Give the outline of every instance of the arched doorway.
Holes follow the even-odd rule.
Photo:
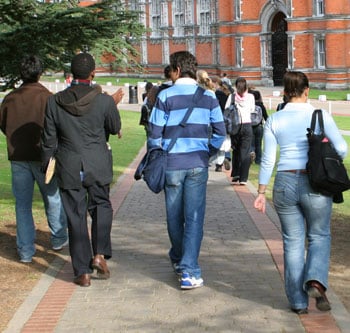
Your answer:
[[[272,55],[273,77],[273,82],[275,86],[281,86],[283,83],[283,77],[285,73],[288,66],[288,60],[287,37],[287,23],[285,19],[286,17],[282,12],[278,12],[273,19],[271,27],[272,37]]]

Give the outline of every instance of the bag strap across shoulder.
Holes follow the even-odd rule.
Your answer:
[[[179,126],[175,132],[173,137],[168,147],[167,151],[169,152],[173,147],[182,130],[186,125],[187,121],[191,114],[196,104],[200,97],[204,94],[205,91],[206,90],[200,87],[197,87],[197,88],[191,102],[191,104],[186,112],[185,116],[184,117],[180,123]]]
[[[314,134],[315,131],[316,123],[317,118],[318,120],[318,121],[320,129],[320,134],[323,135],[324,135],[324,125],[322,111],[321,109],[317,109],[313,112],[312,116],[310,128]]]

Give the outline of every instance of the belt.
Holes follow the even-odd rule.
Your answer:
[[[304,169],[299,169],[295,170],[281,170],[284,172],[288,172],[298,174],[308,174],[308,171]]]

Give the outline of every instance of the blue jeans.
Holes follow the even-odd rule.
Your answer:
[[[32,211],[32,206],[34,187],[35,182],[38,184],[44,203],[46,215],[51,235],[51,242],[52,246],[60,246],[68,239],[66,215],[65,214],[57,185],[55,176],[49,184],[45,184],[45,175],[41,172],[41,162],[25,162],[11,161],[12,181],[12,189],[15,199],[17,235],[17,250],[21,259],[31,259],[35,252],[35,245],[34,245],[36,234],[34,221]]]
[[[308,297],[306,287],[308,281],[315,280],[319,282],[326,288],[328,287],[328,277],[331,241],[330,224],[332,209],[332,198],[315,192],[309,185],[308,176],[305,174],[286,172],[277,172],[273,190],[273,200],[275,208],[279,217],[282,228],[284,252],[284,270],[285,288],[288,299],[292,308],[299,309],[308,307]]]
[[[206,203],[206,192],[208,176],[208,168],[194,168],[194,169],[170,171],[166,172],[165,200],[166,204],[168,234],[171,242],[171,247],[169,254],[171,261],[179,264],[179,268],[183,271],[198,278],[202,275],[198,260],[203,235],[203,231]]]

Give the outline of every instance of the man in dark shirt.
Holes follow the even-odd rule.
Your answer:
[[[21,61],[21,77],[23,84],[18,88],[9,93],[3,100],[0,111],[0,123],[1,129],[6,136],[7,142],[8,158],[11,164],[12,184],[12,190],[15,198],[17,249],[21,262],[30,263],[36,251],[35,246],[35,226],[32,211],[34,184],[37,183],[44,201],[46,214],[51,234],[52,249],[58,251],[68,244],[67,225],[66,218],[61,201],[55,176],[49,184],[45,184],[45,176],[41,170],[40,137],[44,123],[45,106],[51,92],[38,82],[43,71],[41,60],[36,56],[28,56]]]
[[[113,97],[102,93],[100,87],[91,85],[95,72],[95,61],[89,53],[81,53],[72,58],[71,69],[73,79],[71,86],[49,98],[47,106],[44,131],[42,138],[43,160],[44,166],[52,155],[56,155],[56,172],[62,199],[67,216],[70,242],[69,243],[74,275],[74,282],[83,287],[90,287],[90,275],[96,268],[98,278],[107,279],[110,275],[105,258],[109,259],[112,255],[111,242],[110,236],[113,213],[109,195],[110,185],[113,176],[112,163],[112,154],[107,141],[110,134],[120,134],[121,120]],[[91,240],[90,240],[87,223],[87,212],[91,217]]]

